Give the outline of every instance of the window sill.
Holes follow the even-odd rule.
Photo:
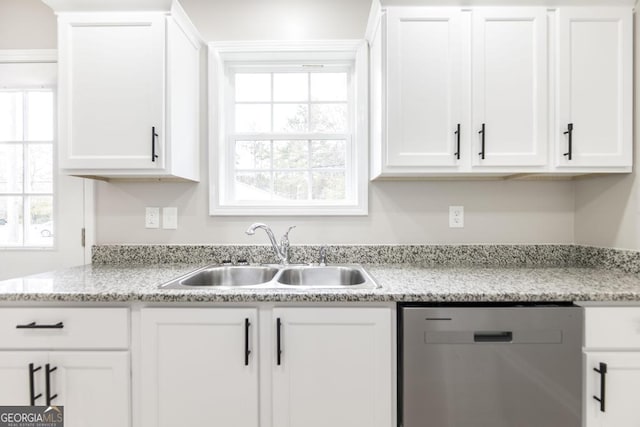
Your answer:
[[[210,209],[210,215],[215,216],[368,216],[368,206],[363,206],[350,205],[342,206],[248,206],[228,205],[224,206],[216,205],[212,205]]]

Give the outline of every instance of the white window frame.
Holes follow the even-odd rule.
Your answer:
[[[225,216],[264,215],[289,215],[348,216],[368,214],[368,49],[365,40],[352,41],[300,42],[229,42],[209,44],[208,72],[209,86],[209,159],[210,181],[210,215]],[[274,64],[281,64],[290,71],[293,64],[326,64],[330,67],[351,68],[351,79],[349,99],[350,141],[343,135],[332,135],[331,139],[347,139],[346,177],[354,182],[351,200],[338,202],[319,200],[281,202],[265,201],[239,201],[230,199],[233,184],[234,154],[231,148],[234,140],[267,139],[314,139],[310,134],[270,133],[266,135],[255,134],[239,135],[241,139],[233,139],[227,131],[233,123],[233,106],[228,95],[232,89],[229,77],[237,70],[247,71],[249,65],[257,68],[262,61],[266,67],[262,71],[274,72]],[[317,139],[331,138],[323,133]]]
[[[16,245],[4,245],[0,244],[0,251],[19,250],[42,250],[44,251],[57,249],[57,176],[57,125],[57,87],[50,85],[41,85],[37,86],[29,85],[9,85],[0,88],[4,92],[19,92],[25,94],[28,92],[51,92],[53,96],[53,137],[51,141],[30,140],[12,141],[0,142],[0,144],[15,145],[21,145],[23,149],[22,161],[23,165],[23,187],[22,192],[17,193],[7,192],[0,192],[0,196],[6,196],[22,198],[23,204],[23,221],[22,225],[23,231],[23,240],[22,244]],[[26,188],[27,183],[28,165],[26,162],[27,154],[29,145],[35,145],[38,144],[50,144],[52,149],[52,188],[50,193],[28,192]],[[41,196],[51,196],[52,200],[52,227],[54,231],[51,245],[40,245],[26,244],[27,228],[28,225],[27,218],[30,214],[27,199]],[[27,123],[26,121],[28,105],[25,98],[23,98],[23,139],[26,132]]]

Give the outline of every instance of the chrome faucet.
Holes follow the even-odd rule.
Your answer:
[[[327,262],[327,246],[323,245],[324,246],[321,246],[319,253],[319,266],[323,267],[326,266]]]
[[[275,237],[273,232],[269,226],[263,223],[254,223],[247,229],[246,234],[249,235],[254,235],[256,229],[263,229],[267,234],[280,263],[285,265],[290,263],[289,262],[290,242],[288,237],[289,233],[295,226],[289,227],[287,231],[283,236],[281,240],[280,244],[278,244]]]

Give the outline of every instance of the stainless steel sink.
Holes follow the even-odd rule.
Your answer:
[[[310,287],[337,287],[362,285],[366,283],[367,279],[360,268],[352,266],[306,266],[304,267],[294,267],[284,268],[278,278],[278,282],[284,285]]]
[[[352,265],[339,265],[323,266],[313,265],[279,266],[263,265],[229,266],[212,265],[194,271],[171,281],[160,286],[164,289],[175,289],[216,288],[220,289],[243,288],[338,288],[361,289],[374,289],[379,287],[362,266],[354,264]]]
[[[278,268],[263,266],[209,266],[195,271],[161,286],[165,288],[204,287],[232,287],[253,286],[263,284],[271,281],[279,271]]]

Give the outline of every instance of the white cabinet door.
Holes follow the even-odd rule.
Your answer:
[[[638,396],[640,388],[640,352],[585,352],[585,380],[584,423],[585,427],[637,427],[640,423],[640,413],[638,409]],[[594,397],[602,398],[601,382],[604,381],[605,398],[603,407]],[[606,374],[602,375],[593,369],[601,370],[606,365]]]
[[[569,167],[632,166],[632,108],[633,32],[632,12],[631,8],[576,8],[566,7],[558,10],[558,62],[559,118],[556,129],[557,146],[555,161],[557,165]],[[569,147],[569,134],[564,134],[568,129],[572,125],[571,151]]]
[[[206,425],[232,427],[245,427],[258,426],[258,387],[257,310],[229,308],[223,309],[171,309],[151,308],[142,310],[142,345],[141,349],[142,389],[142,427],[166,427]]]
[[[48,364],[54,371],[50,373],[51,383],[51,395],[57,394],[56,398],[51,401],[53,405],[63,405],[65,410],[65,426],[72,427],[107,427],[120,426],[125,427],[130,425],[130,371],[129,352],[97,352],[77,351],[75,352],[50,352]]]
[[[404,167],[455,166],[461,164],[468,155],[466,148],[469,134],[468,109],[463,107],[469,102],[468,54],[470,18],[458,8],[423,8],[389,7],[387,11],[386,47],[387,57],[386,63],[387,105],[387,166]]]
[[[63,120],[60,125],[60,164],[61,168],[102,169],[154,169],[163,167],[165,159],[163,150],[164,132],[163,113],[164,109],[165,45],[165,15],[161,13],[130,14],[114,13],[85,14],[84,13],[60,14],[58,25],[59,29],[60,96],[59,113]],[[155,150],[157,158],[152,159],[152,127],[158,135],[155,139]]]
[[[474,8],[473,13],[473,145],[473,166],[544,166],[547,162],[547,21],[546,8],[505,8]],[[484,129],[484,134],[479,133]]]
[[[273,326],[275,330],[273,385],[273,425],[279,427],[388,427],[392,425],[392,365],[391,310],[384,308],[276,308],[273,312]],[[281,351],[279,361],[277,351],[279,346]],[[278,334],[278,318],[280,323]]]
[[[47,352],[32,352],[6,351],[0,353],[0,406],[13,406],[29,405],[33,402],[37,405],[45,405],[44,391],[44,369],[47,362]],[[30,387],[31,378],[33,378],[33,388]],[[32,401],[32,397],[38,397]]]

